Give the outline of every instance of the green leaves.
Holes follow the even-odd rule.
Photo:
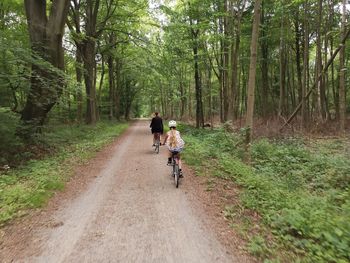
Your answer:
[[[350,161],[346,156],[346,146],[349,141],[321,143],[314,141],[308,142],[308,146],[300,139],[287,139],[278,141],[258,140],[252,145],[253,155],[253,167],[246,166],[241,160],[242,147],[240,143],[242,139],[239,135],[227,133],[223,129],[209,130],[196,130],[189,127],[183,127],[182,132],[188,142],[184,155],[186,162],[197,167],[198,172],[204,169],[203,164],[209,163],[206,173],[233,181],[244,189],[240,193],[241,204],[247,209],[257,211],[262,218],[262,222],[272,231],[278,243],[294,254],[297,259],[300,255],[304,262],[348,262],[350,247],[350,194],[349,175]],[[251,253],[262,258],[271,257],[272,251],[266,249],[266,245],[263,236],[254,236],[248,244],[248,248]],[[235,216],[234,212],[229,206],[225,211],[225,216],[230,218]]]
[[[0,108],[0,118],[1,122],[0,129],[0,166],[6,165],[10,164],[10,159],[17,154],[18,149],[19,149],[23,146],[23,142],[16,136],[15,131],[18,124],[19,120],[18,116],[12,112],[7,108]]]
[[[248,251],[252,254],[259,257],[259,256],[266,255],[266,254],[269,250],[265,242],[265,240],[263,237],[259,236],[253,236],[250,241],[248,245]]]

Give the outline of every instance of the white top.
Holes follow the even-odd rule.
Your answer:
[[[176,149],[183,148],[185,143],[184,142],[180,135],[180,132],[176,130],[171,130],[167,132],[168,138],[166,142],[167,147],[171,150],[174,149]]]

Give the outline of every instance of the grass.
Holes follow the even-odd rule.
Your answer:
[[[183,154],[186,163],[194,167],[199,176],[210,169],[211,177],[229,180],[241,187],[240,202],[244,209],[257,212],[261,218],[260,234],[255,232],[249,235],[250,227],[242,226],[247,229],[248,243],[248,251],[267,262],[350,262],[350,176],[349,141],[345,139],[310,140],[306,141],[301,138],[294,138],[277,141],[263,139],[255,141],[252,146],[253,158],[253,166],[248,166],[242,162],[243,153],[243,135],[228,133],[221,129],[211,130],[197,130],[184,125],[181,130],[186,142],[186,149]],[[235,224],[236,209],[229,206],[225,213],[227,217],[231,218],[232,224]],[[240,217],[245,215],[250,213],[240,213]]]
[[[129,124],[123,123],[101,122],[94,127],[84,125],[80,126],[70,126],[64,125],[51,127],[47,127],[45,133],[37,138],[39,144],[43,147],[51,149],[52,154],[41,156],[41,159],[33,159],[14,169],[10,169],[5,172],[0,173],[0,226],[14,218],[26,214],[29,208],[35,208],[43,206],[54,192],[63,189],[66,181],[71,176],[73,172],[72,168],[77,164],[81,164],[95,155],[97,151],[110,142],[127,128]]]

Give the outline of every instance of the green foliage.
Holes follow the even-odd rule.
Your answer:
[[[253,236],[250,241],[248,245],[248,251],[252,254],[259,257],[265,255],[269,250],[265,242],[265,240],[263,237],[259,236]]]
[[[0,226],[9,220],[24,213],[25,209],[39,207],[45,204],[54,191],[63,189],[65,180],[72,174],[72,167],[78,163],[81,163],[92,157],[101,147],[112,140],[126,129],[128,125],[109,122],[100,122],[95,127],[85,126],[65,126],[65,125],[49,127],[40,139],[41,143],[47,147],[54,149],[56,153],[51,156],[47,156],[39,160],[31,160],[21,167],[14,169],[10,169],[5,172],[0,173]]]
[[[253,161],[252,167],[245,165],[241,159],[241,143],[243,138],[238,135],[230,134],[221,129],[211,130],[196,130],[189,127],[182,128],[184,133],[187,147],[184,156],[187,163],[196,166],[198,171],[202,173],[203,167],[210,168],[213,176],[217,176],[234,181],[243,188],[240,196],[242,205],[246,208],[259,212],[265,225],[269,228],[282,245],[287,249],[295,252],[295,257],[304,262],[348,262],[350,258],[350,185],[349,180],[350,172],[350,160],[346,158],[347,148],[346,144],[332,140],[327,143],[312,141],[307,144],[301,139],[288,139],[281,141],[258,140],[252,145]],[[269,258],[272,251],[268,250],[262,237],[258,236],[251,239],[248,248],[251,253],[263,258]],[[226,216],[234,216],[234,208],[226,210]]]
[[[15,131],[19,120],[17,115],[12,112],[8,109],[0,107],[0,123],[1,121],[0,130],[0,166],[7,165],[10,159],[15,155],[17,150],[23,146],[22,141],[16,136]]]

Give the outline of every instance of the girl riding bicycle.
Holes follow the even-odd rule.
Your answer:
[[[180,132],[176,130],[177,123],[173,120],[172,120],[170,121],[169,121],[168,125],[170,129],[166,134],[163,144],[167,146],[169,151],[168,162],[168,164],[171,164],[171,159],[173,154],[177,154],[178,160],[179,160],[179,164],[180,178],[182,175],[182,165],[180,157],[180,152],[183,150],[185,143],[181,137]]]

